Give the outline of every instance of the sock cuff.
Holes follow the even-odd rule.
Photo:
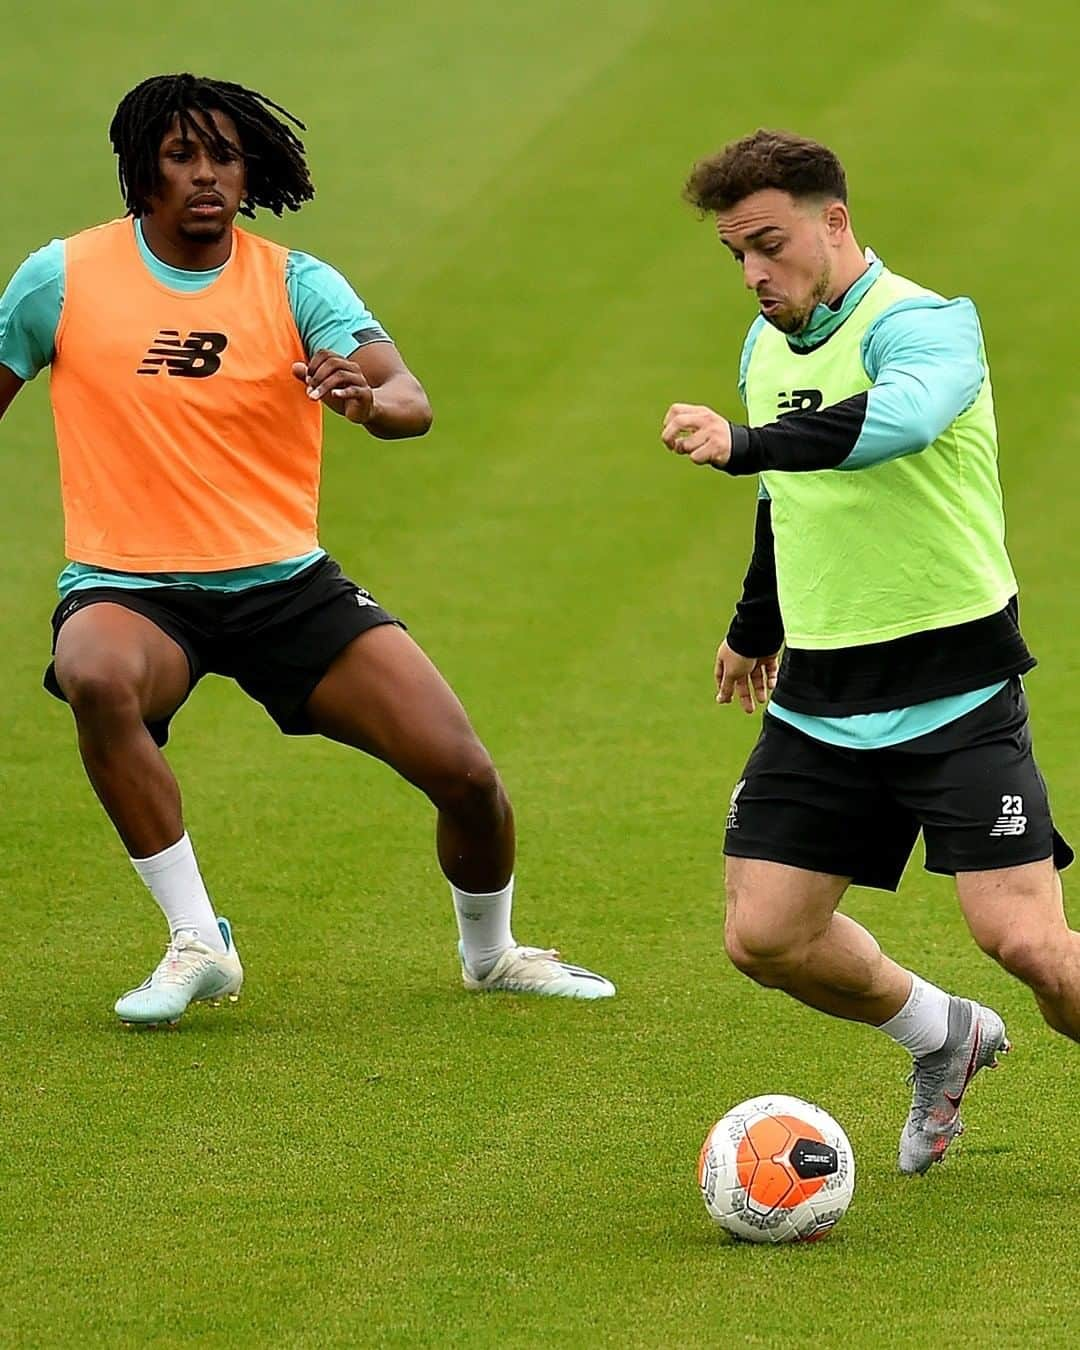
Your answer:
[[[450,886],[454,896],[469,900],[495,900],[504,896],[511,891],[514,885],[514,877],[513,872],[506,884],[498,890],[491,892],[470,892],[462,890],[451,882]]]
[[[170,866],[180,858],[192,852],[191,841],[186,830],[178,841],[156,854],[143,858],[129,858],[138,873],[143,876],[152,875]]]
[[[923,999],[925,984],[915,972],[908,972],[912,982],[908,997],[902,1006],[890,1021],[912,1013]]]
[[[912,980],[911,992],[900,1010],[880,1026],[880,1030],[906,1048],[917,1058],[940,1049],[947,1037],[950,1000],[949,994],[912,972],[908,972]]]

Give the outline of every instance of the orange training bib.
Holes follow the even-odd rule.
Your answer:
[[[68,558],[128,572],[212,571],[282,560],[316,548],[323,411],[291,373],[291,364],[306,357],[290,308],[285,281],[286,248],[236,228],[232,254],[221,275],[200,293],[170,291],[152,276],[139,256],[133,221],[127,217],[83,232],[65,241],[65,292],[51,376],[51,393],[59,454]]]

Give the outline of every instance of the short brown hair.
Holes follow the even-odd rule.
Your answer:
[[[759,129],[752,134],[729,144],[716,154],[701,159],[694,167],[684,189],[685,199],[704,212],[726,211],[756,191],[777,188],[797,199],[819,197],[848,201],[845,172],[837,156],[824,145],[785,131]]]

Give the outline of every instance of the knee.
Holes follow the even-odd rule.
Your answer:
[[[107,657],[90,662],[56,663],[57,681],[80,724],[106,720],[110,721],[127,717],[140,719],[138,687],[133,672],[120,662],[111,661]]]
[[[801,963],[805,945],[794,935],[781,932],[756,922],[742,912],[734,913],[729,909],[724,935],[726,952],[733,965],[742,973],[764,987],[784,988]]]
[[[980,947],[1008,972],[1036,991],[1049,991],[1056,985],[1060,963],[1061,943],[1052,941],[1051,936],[1009,928],[978,937]]]
[[[425,786],[429,797],[438,809],[465,823],[480,826],[491,824],[501,818],[507,808],[505,793],[493,761],[479,741],[467,741],[456,746],[445,755]]]

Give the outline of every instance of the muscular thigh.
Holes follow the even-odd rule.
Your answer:
[[[825,930],[850,883],[850,878],[817,872],[765,860],[729,856],[726,861],[727,927],[729,933],[754,951],[782,950],[811,940]]]
[[[70,702],[84,689],[133,691],[138,699],[141,714],[146,721],[166,720],[186,698],[192,681],[188,657],[182,647],[148,617],[116,603],[102,602],[84,605],[63,621],[56,636],[54,659],[55,681],[64,697]]]
[[[460,759],[463,749],[479,745],[463,706],[429,658],[405,631],[388,623],[368,630],[353,640],[333,662],[309,699],[305,709],[312,729],[328,738],[363,750],[387,762],[410,781],[422,784],[442,766]]]
[[[1028,945],[1061,944],[1068,932],[1060,877],[1050,857],[1033,863],[992,870],[961,872],[956,873],[957,894],[968,927],[979,946],[994,954]]]

